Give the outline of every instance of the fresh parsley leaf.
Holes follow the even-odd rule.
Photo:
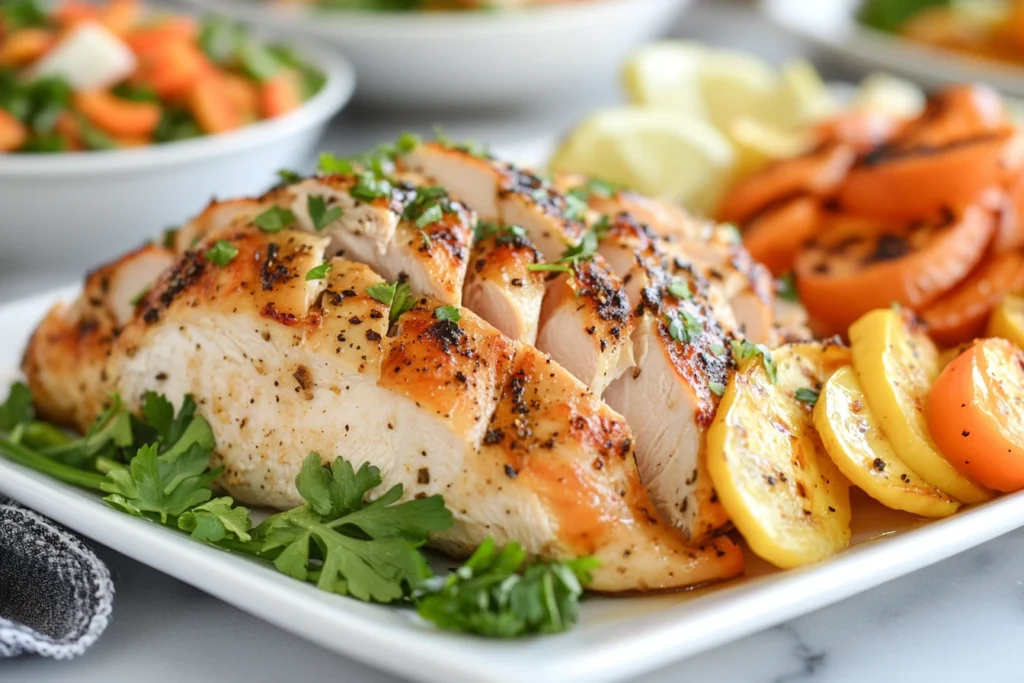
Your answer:
[[[681,309],[667,314],[669,336],[675,341],[686,343],[690,343],[698,337],[703,331],[703,323],[697,316],[686,310]]]
[[[435,124],[434,129],[436,142],[443,147],[455,151],[459,151],[481,159],[490,158],[490,153],[486,146],[472,140],[457,142],[447,136],[439,124]]]
[[[0,431],[11,432],[18,426],[29,422],[34,419],[35,413],[32,394],[27,385],[21,382],[16,382],[11,385],[7,399],[0,407]]]
[[[667,287],[667,291],[676,298],[682,300],[688,300],[692,298],[692,293],[687,282],[680,278],[673,278],[669,283]]]
[[[349,193],[353,198],[365,202],[371,202],[376,199],[385,198],[390,198],[393,189],[391,184],[387,179],[376,174],[371,170],[359,172],[356,185],[352,187]]]
[[[394,150],[395,154],[400,155],[408,154],[423,144],[420,136],[409,132],[403,132],[398,138],[394,146]]]
[[[161,246],[167,249],[173,249],[180,229],[179,227],[169,227],[163,230],[161,241]]]
[[[577,221],[581,221],[585,218],[589,207],[585,199],[582,199],[571,192],[565,195],[566,205],[565,215],[570,220]]]
[[[321,231],[329,225],[342,217],[343,211],[341,207],[334,207],[327,209],[325,197],[310,195],[307,198],[307,210],[314,227],[317,232]]]
[[[590,572],[599,566],[599,561],[589,557],[563,562],[538,562],[525,566],[527,555],[518,543],[511,542],[498,552],[493,538],[487,538],[465,564],[437,585],[421,593],[417,600],[417,610],[420,616],[445,630],[473,633],[491,637],[509,638],[541,633],[556,633],[568,630],[578,619],[579,608],[578,604],[584,585],[591,581]]]
[[[786,272],[776,282],[775,290],[778,297],[784,300],[794,302],[799,302],[799,297],[795,281],[795,275],[791,272]]]
[[[434,316],[437,320],[444,321],[450,321],[457,324],[461,318],[461,313],[458,307],[454,306],[442,306],[434,309]]]
[[[118,466],[108,473],[102,489],[109,494],[104,499],[110,505],[135,516],[154,518],[165,524],[170,517],[178,517],[191,508],[207,502],[213,496],[209,485],[219,472],[209,470],[210,451],[195,444],[183,453],[166,453],[158,456],[159,444],[149,444],[141,447],[128,466]]]
[[[712,381],[708,384],[710,391],[719,397],[723,395],[726,389],[725,385],[719,382]]]
[[[85,467],[101,455],[107,455],[116,459],[120,458],[122,450],[131,447],[134,443],[133,425],[131,416],[124,408],[119,396],[115,394],[112,398],[111,404],[94,422],[85,436],[50,448],[42,449],[43,454],[55,460],[77,467]]]
[[[415,302],[408,284],[401,282],[394,283],[380,283],[367,287],[367,293],[373,298],[379,302],[389,306],[389,324],[394,325],[400,316],[412,308]]]
[[[8,34],[12,33],[19,29],[31,27],[45,27],[49,21],[48,15],[43,7],[34,0],[4,0],[0,5],[0,17]]]
[[[320,154],[318,166],[319,171],[325,174],[334,175],[349,175],[354,173],[354,167],[351,161],[337,156],[333,154],[324,152]]]
[[[732,340],[731,344],[734,357],[739,363],[748,360],[757,356],[761,356],[763,366],[772,383],[777,383],[777,367],[768,348],[762,344],[754,344],[746,340]]]
[[[862,24],[882,31],[896,33],[910,18],[926,9],[936,6],[945,6],[951,4],[952,0],[868,0],[862,4],[857,17]]]
[[[441,206],[436,204],[426,208],[420,216],[416,220],[416,226],[421,229],[434,223],[441,221],[444,215]]]
[[[236,246],[232,243],[226,240],[220,239],[204,253],[204,258],[209,261],[221,266],[226,266],[236,258],[239,252]]]
[[[274,564],[283,573],[301,580],[315,582],[322,590],[352,596],[362,600],[388,603],[403,599],[431,573],[418,548],[426,542],[429,533],[450,528],[452,515],[438,495],[399,503],[403,490],[401,485],[396,485],[370,503],[364,502],[368,494],[382,482],[379,470],[365,463],[358,471],[340,457],[329,467],[322,466],[319,454],[312,453],[305,459],[295,485],[308,504],[296,509],[276,515],[260,526],[267,536],[263,551],[281,550]]]
[[[433,242],[429,234],[423,229],[419,229],[418,232],[420,236],[423,243],[423,247],[426,249],[432,248]]]
[[[147,296],[152,289],[152,286],[146,286],[134,295],[130,301],[131,306],[135,307],[139,305]]]
[[[276,59],[273,53],[257,41],[243,32],[239,34],[238,38],[236,56],[239,64],[245,73],[258,83],[264,83],[274,77],[282,67],[281,63]]]
[[[799,401],[811,406],[815,405],[819,397],[820,392],[807,387],[799,387],[794,393],[794,397]]]
[[[324,279],[327,275],[331,266],[329,262],[325,262],[307,271],[305,278],[306,281],[314,281]]]
[[[284,183],[288,184],[300,182],[302,180],[302,176],[297,172],[287,169],[280,169],[276,171],[276,173],[280,180]]]
[[[475,239],[478,241],[492,237],[496,238],[497,243],[501,244],[505,244],[520,240],[527,236],[527,231],[521,225],[501,225],[484,221],[479,221],[474,229],[475,235]]]
[[[211,543],[215,543],[232,536],[243,542],[251,541],[249,510],[240,506],[235,506],[232,497],[219,497],[187,510],[178,517],[177,524],[178,528],[190,534],[194,539]]]
[[[295,221],[295,216],[289,209],[278,206],[273,206],[255,217],[252,221],[265,232],[275,233],[291,226]]]

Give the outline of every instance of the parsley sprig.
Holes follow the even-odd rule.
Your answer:
[[[394,325],[400,316],[411,309],[415,304],[415,300],[407,283],[403,282],[388,283],[384,282],[367,287],[367,294],[379,302],[389,306],[389,324]]]
[[[526,566],[527,554],[518,543],[511,542],[499,551],[493,539],[487,538],[465,564],[445,579],[434,580],[432,590],[425,591],[418,599],[417,610],[420,615],[445,630],[475,633],[491,637],[510,638],[533,634],[566,632],[578,620],[578,601],[584,586],[591,581],[590,572],[600,565],[595,558],[584,558],[562,563],[539,562]]]
[[[607,216],[603,216],[594,223],[577,244],[569,247],[564,251],[560,259],[554,263],[542,264],[528,264],[527,269],[537,271],[555,271],[572,273],[579,263],[592,260],[598,249],[601,241],[611,228],[611,223]]]
[[[36,421],[29,388],[19,382],[0,406],[0,455],[72,484],[108,493],[104,500],[117,510],[180,530],[203,542],[272,562],[276,570],[330,592],[381,603],[415,601],[420,615],[442,628],[496,637],[567,631],[578,619],[578,601],[597,561],[591,558],[526,565],[526,553],[514,541],[498,552],[493,539],[487,539],[465,565],[447,578],[434,577],[421,550],[430,534],[451,528],[453,517],[440,495],[404,500],[401,483],[378,495],[382,480],[381,471],[366,462],[357,468],[342,457],[325,466],[316,452],[308,454],[294,483],[304,505],[272,516],[253,529],[249,510],[227,496],[214,496],[214,483],[221,470],[209,466],[216,442],[209,423],[196,412],[196,403],[187,396],[177,413],[168,398],[151,392],[144,396],[140,415],[129,414],[116,397],[86,436],[73,440],[53,425]],[[92,453],[91,459],[72,467],[41,452],[55,445],[65,452]]]
[[[770,380],[773,384],[778,382],[777,371],[777,367],[770,350],[764,344],[755,344],[747,340],[737,340],[733,339],[731,343],[733,355],[736,361],[741,362],[760,356],[764,368]]]

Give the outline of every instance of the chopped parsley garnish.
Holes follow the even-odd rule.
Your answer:
[[[332,175],[348,175],[354,173],[354,166],[350,160],[342,158],[330,153],[325,152],[320,154],[318,166],[319,171],[325,174]]]
[[[571,192],[565,195],[566,203],[566,209],[565,214],[568,219],[575,221],[581,221],[586,217],[586,213],[589,207],[586,201],[574,195]]]
[[[385,178],[380,176],[370,169],[359,173],[357,183],[350,191],[350,195],[355,199],[366,202],[370,202],[380,198],[390,198],[393,189],[391,183]]]
[[[619,185],[597,178],[591,178],[582,186],[574,188],[568,192],[568,194],[587,203],[591,197],[595,196],[606,199],[614,197],[621,189]]]
[[[731,343],[733,355],[738,362],[742,362],[760,355],[762,360],[763,366],[772,383],[777,383],[777,367],[772,357],[770,350],[763,344],[754,344],[746,340],[732,340]]]
[[[799,297],[795,281],[795,275],[791,272],[787,272],[778,279],[775,286],[776,294],[780,299],[793,302],[799,302]]]
[[[417,598],[417,611],[420,616],[445,630],[474,633],[490,637],[509,638],[533,634],[559,633],[568,630],[578,620],[578,601],[583,592],[583,586],[591,581],[591,571],[600,566],[600,561],[590,557],[562,562],[535,562],[527,565],[527,554],[519,544],[512,541],[499,551],[493,539],[487,538],[465,563],[444,579],[434,579],[431,591]]]
[[[433,245],[433,242],[429,234],[423,229],[419,229],[418,232],[422,240],[424,249],[431,249]]]
[[[178,227],[168,227],[163,231],[161,239],[161,246],[167,249],[173,249],[175,245],[180,228]]]
[[[253,221],[259,228],[266,232],[275,233],[291,226],[296,220],[292,210],[278,206],[273,206],[255,217]]]
[[[225,266],[234,260],[239,253],[237,247],[232,243],[226,240],[221,239],[216,241],[214,245],[207,250],[204,254],[205,259],[220,266]]]
[[[341,207],[335,207],[327,208],[327,203],[324,197],[320,196],[309,195],[307,198],[307,210],[314,228],[318,233],[329,225],[342,217],[343,211]]]
[[[484,221],[479,221],[475,227],[474,231],[476,240],[480,241],[494,236],[499,244],[509,243],[527,236],[527,231],[522,226],[516,225],[501,225]]]
[[[288,169],[279,169],[276,173],[280,180],[284,183],[296,183],[302,181],[302,176],[296,172]]]
[[[708,385],[711,392],[720,397],[725,393],[726,387],[723,383],[712,381]]]
[[[807,404],[811,406],[815,405],[819,397],[820,392],[807,387],[799,387],[794,393],[794,397],[799,401]]]
[[[688,300],[692,298],[692,293],[687,282],[680,278],[673,278],[669,283],[666,290],[674,297],[681,300]]]
[[[444,134],[442,127],[439,124],[434,126],[434,130],[436,142],[443,147],[450,150],[463,152],[474,157],[485,159],[491,157],[487,147],[475,141],[471,140],[460,142],[456,142]]]
[[[716,341],[712,341],[709,345],[710,350],[715,356],[720,357],[726,354],[726,349],[723,345]]]
[[[575,271],[568,265],[560,263],[536,263],[534,264],[528,264],[527,269],[531,271],[554,272],[558,272],[571,274]]]
[[[331,267],[330,262],[325,262],[307,271],[305,278],[306,281],[314,281],[324,279],[327,275]]]
[[[602,216],[583,236],[577,244],[567,249],[555,264],[530,264],[526,267],[530,270],[557,270],[569,273],[573,272],[573,268],[581,262],[592,260],[599,247],[600,241],[610,229],[611,225],[607,216]],[[559,269],[548,266],[560,265],[565,267]]]
[[[699,318],[687,310],[681,309],[667,314],[669,336],[675,341],[686,343],[690,343],[698,337],[702,332],[704,328],[703,323]]]
[[[435,204],[426,208],[415,221],[416,226],[419,228],[423,228],[437,222],[442,221],[444,214],[440,205]]]
[[[379,302],[389,306],[389,324],[394,325],[400,316],[412,308],[415,304],[415,300],[407,283],[401,282],[387,283],[383,282],[367,287],[367,294]]]
[[[8,35],[20,29],[32,27],[44,27],[48,25],[49,18],[44,8],[34,0],[5,0],[0,6],[0,17]]]
[[[454,306],[442,306],[435,309],[433,314],[435,318],[441,321],[450,321],[457,324],[461,318],[461,313],[458,307]]]

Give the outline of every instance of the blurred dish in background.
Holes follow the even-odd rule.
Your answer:
[[[596,2],[601,0],[265,0],[270,3],[284,5],[316,6],[326,9],[342,11],[382,12],[415,12],[500,11],[534,6],[591,2]]]
[[[192,42],[175,39],[171,43],[199,60],[206,77],[220,82],[217,97],[234,92],[225,83],[245,84],[246,98],[255,97],[252,109],[222,102],[208,111],[201,78],[195,82],[202,92],[189,94],[180,61],[163,51],[121,54],[139,67],[114,73],[108,53],[86,50],[70,60],[59,60],[44,80],[22,81],[23,75],[46,64],[47,57],[18,69],[6,86],[0,83],[0,117],[16,120],[23,139],[8,150],[60,152],[48,154],[0,154],[0,205],[3,209],[0,249],[1,265],[82,263],[142,241],[160,229],[182,221],[213,196],[228,197],[262,192],[275,182],[277,169],[307,166],[330,119],[345,105],[354,89],[355,78],[351,65],[338,55],[308,44],[295,52],[285,46],[265,47],[237,27],[223,22],[207,22],[198,26],[172,17],[127,32],[123,38],[93,18],[70,30],[71,37],[87,29],[104,36],[108,46],[147,42],[154,34],[186,28]],[[276,111],[265,109],[272,85],[284,76],[305,92]],[[157,113],[155,129],[132,130],[132,138],[119,126],[137,122],[139,112]],[[209,127],[226,108],[240,126]],[[51,30],[36,25],[13,29],[9,14],[5,14],[5,37],[24,30]],[[93,6],[67,5],[76,11],[93,12]],[[32,11],[33,22],[47,21],[46,16]],[[175,83],[183,89],[172,94],[163,90]],[[149,80],[136,79],[139,73],[149,74]],[[21,10],[34,6],[18,1]],[[3,4],[5,13],[15,5]]]
[[[361,101],[375,105],[455,109],[467,107],[529,107],[545,101],[564,100],[613,76],[623,58],[638,45],[668,29],[674,17],[691,0],[596,0],[592,2],[541,3],[527,7],[510,7],[505,11],[355,12],[332,12],[316,3],[286,4],[253,0],[188,0],[192,5],[239,20],[321,38],[337,46],[355,64],[360,81],[358,96]]]
[[[960,2],[925,0],[827,0],[761,0],[761,5],[767,16],[796,35],[838,56],[867,67],[886,69],[912,78],[929,87],[958,82],[985,82],[1006,93],[1024,96],[1024,73],[1019,58],[1007,61],[1009,47],[1004,38],[1011,26],[1022,26],[1024,14],[1018,1],[969,0]],[[1009,42],[1020,45],[1019,55],[1024,55],[1024,29],[1017,28]],[[901,30],[913,34],[914,40],[901,35]],[[997,33],[1001,36],[999,46],[994,42]],[[992,59],[997,53],[1004,56],[1000,59]],[[930,8],[938,5],[947,5],[943,8]],[[923,8],[926,14],[915,12]]]
[[[0,152],[53,152],[102,150],[149,145],[232,131],[254,122],[294,112],[323,87],[324,75],[285,45],[265,45],[252,38],[244,28],[220,19],[201,22],[181,15],[145,15],[138,0],[113,0],[101,6],[66,0],[49,13],[33,0],[10,0],[0,5]]]

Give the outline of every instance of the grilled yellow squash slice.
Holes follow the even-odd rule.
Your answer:
[[[940,454],[928,430],[925,409],[927,396],[940,370],[940,360],[937,348],[924,331],[904,312],[891,309],[877,309],[862,316],[849,328],[854,368],[868,404],[879,422],[883,434],[908,467],[926,482],[965,504],[977,503],[988,499],[994,494],[961,476]]]
[[[931,518],[945,517],[959,509],[959,503],[917,476],[900,457],[883,435],[878,421],[868,404],[852,367],[848,366],[838,370],[828,379],[817,400],[813,413],[813,421],[827,452],[841,472],[854,484],[887,507]]]
[[[1008,294],[992,313],[988,322],[987,331],[987,336],[1004,338],[1024,348],[1024,296],[1017,294]]]
[[[756,355],[742,363],[728,385],[707,436],[708,469],[721,502],[755,554],[781,568],[794,567],[826,558],[849,545],[851,514],[848,483],[829,458],[813,426],[811,405],[797,398],[805,392],[819,390],[832,371],[849,363],[849,352],[841,346],[805,343],[784,345],[770,353],[778,376],[773,383],[766,356]]]

